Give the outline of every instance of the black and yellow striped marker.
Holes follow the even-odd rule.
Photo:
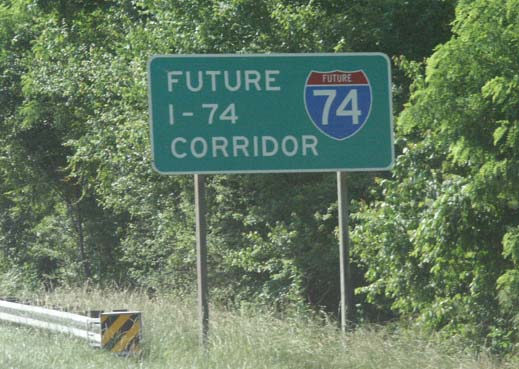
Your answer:
[[[102,313],[100,317],[101,325],[101,347],[115,353],[128,354],[139,354],[141,351],[140,343],[142,339],[142,327],[141,312],[133,312],[125,311],[123,312],[114,312]]]

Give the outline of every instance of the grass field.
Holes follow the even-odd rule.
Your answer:
[[[198,329],[195,300],[163,296],[151,300],[142,294],[95,292],[75,290],[58,292],[43,298],[48,304],[74,307],[79,310],[94,309],[108,310],[125,308],[142,311],[144,323],[144,356],[138,359],[129,359],[91,348],[83,341],[42,331],[0,323],[0,369],[116,369],[121,368],[192,369],[392,369],[507,369],[517,368],[519,364],[506,363],[494,361],[483,355],[476,358],[451,342],[443,342],[430,337],[426,339],[408,330],[399,331],[392,329],[370,327],[360,328],[348,334],[341,334],[334,324],[321,319],[297,318],[293,316],[280,319],[268,313],[231,312],[211,307],[209,348],[207,352],[200,350],[198,344]]]

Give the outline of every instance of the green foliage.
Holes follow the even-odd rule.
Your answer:
[[[129,0],[115,1],[13,0],[0,2],[0,263],[3,272],[27,274],[29,280],[43,281],[49,287],[62,283],[73,284],[89,281],[153,288],[193,289],[195,273],[192,178],[158,176],[150,166],[146,64],[152,54],[205,53],[384,51],[401,64],[394,75],[395,105],[398,111],[407,99],[409,81],[416,76],[413,99],[419,102],[427,81],[418,77],[423,59],[450,36],[454,0],[386,1],[324,1],[274,0],[174,1]],[[499,165],[482,167],[478,183],[467,180],[468,170],[460,170],[465,157],[481,160],[487,153],[468,151],[471,136],[450,147],[448,124],[437,130],[427,125],[438,104],[447,107],[440,97],[455,91],[438,91],[435,102],[404,111],[398,128],[403,138],[397,144],[407,152],[399,158],[395,180],[382,181],[380,173],[351,176],[350,191],[358,213],[355,226],[367,236],[357,243],[361,251],[354,275],[356,285],[361,285],[363,269],[372,285],[366,288],[368,299],[386,288],[396,310],[418,312],[428,307],[435,294],[427,276],[444,289],[451,315],[465,314],[466,284],[477,276],[475,288],[484,290],[498,275],[498,267],[512,267],[515,262],[497,263],[493,268],[470,272],[470,267],[486,258],[501,257],[499,248],[480,255],[466,245],[484,236],[489,244],[503,236],[489,232],[471,234],[471,221],[479,227],[503,215],[499,205],[492,207],[487,178],[494,178],[494,186],[503,186],[499,201],[515,207],[514,181],[500,181],[516,167],[504,158],[513,157],[516,137],[512,95],[518,80],[506,75],[495,75],[480,87],[477,75],[470,80],[484,92],[485,109],[472,99],[474,112],[483,115],[491,112],[490,102],[507,106],[510,114],[499,116],[495,127],[487,127],[487,144],[501,149]],[[282,309],[287,304],[299,307],[307,303],[336,312],[339,298],[335,175],[328,174],[211,176],[208,180],[210,281],[215,300],[239,306],[243,301],[261,301]],[[447,252],[434,238],[436,226],[447,242],[455,240],[457,247]],[[480,187],[489,193],[479,209],[471,206]],[[393,243],[398,255],[388,266],[385,242]],[[433,270],[435,258],[423,263],[420,252],[437,254],[443,261]],[[463,283],[451,282],[453,273],[468,273]],[[449,265],[450,259],[465,255],[462,265]],[[458,220],[455,207],[461,206],[465,214]],[[461,79],[456,93],[468,91]],[[450,223],[462,225],[463,236]],[[403,270],[398,280],[393,280],[393,272]],[[503,278],[503,291],[513,286]],[[428,65],[428,79],[434,64],[434,57]],[[451,303],[451,292],[462,297]],[[422,223],[424,210],[431,223]],[[472,303],[485,300],[486,291]],[[435,84],[441,84],[442,73],[437,75]],[[394,234],[393,217],[400,232]],[[506,10],[513,17],[513,6]],[[434,220],[435,211],[443,216]],[[461,122],[468,113],[455,119]],[[356,302],[363,303],[364,294]]]
[[[374,302],[380,295],[393,301],[392,308],[403,314],[416,317],[426,326],[469,337],[478,342],[490,344],[496,351],[510,351],[517,340],[517,307],[516,300],[518,268],[516,246],[518,178],[517,131],[519,120],[517,113],[519,62],[517,58],[519,47],[519,2],[513,1],[460,1],[457,7],[453,38],[439,47],[427,62],[425,75],[416,75],[410,102],[399,118],[397,128],[403,150],[402,155],[398,157],[393,179],[383,183],[384,199],[365,207],[357,216],[359,224],[355,231],[356,255],[367,267],[370,284],[363,289]],[[409,63],[408,72],[416,74],[417,70]]]
[[[223,279],[224,284],[218,290],[225,296],[234,296],[234,301],[257,299],[264,302],[270,300],[280,306],[285,302],[300,303],[306,299],[317,305],[335,306],[337,293],[334,278],[338,278],[336,265],[335,216],[326,216],[328,210],[322,205],[334,203],[335,189],[332,175],[309,175],[279,174],[264,176],[252,175],[216,177],[210,187],[210,197],[216,200],[212,206],[215,215],[212,219],[212,238],[216,253],[221,255],[215,264],[219,273],[228,277]],[[287,188],[292,196],[287,196]]]

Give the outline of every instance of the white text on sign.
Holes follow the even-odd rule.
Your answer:
[[[195,137],[189,140],[184,137],[177,137],[172,140],[171,147],[171,153],[175,158],[182,159],[190,156],[200,160],[208,156],[213,158],[244,157],[269,157],[280,155],[287,157],[292,157],[298,154],[304,157],[309,156],[318,156],[318,138],[312,135],[304,135],[300,137],[289,135],[279,140],[271,136],[255,136],[251,137],[241,136],[233,136],[230,138],[219,136],[212,137],[208,139],[201,137]]]
[[[265,70],[261,71],[255,70],[237,70],[233,72],[227,71],[213,70],[190,72],[192,71],[178,71],[174,70],[167,73],[168,92],[174,92],[174,85],[177,84],[186,88],[192,92],[199,92],[203,90],[204,86],[209,87],[212,92],[216,92],[222,89],[232,92],[241,91],[281,91],[281,87],[277,83],[277,78],[280,74],[280,70]]]

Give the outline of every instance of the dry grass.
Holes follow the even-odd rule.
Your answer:
[[[140,310],[143,314],[145,355],[139,359],[127,359],[91,348],[80,340],[0,323],[0,369],[79,369],[100,368],[199,369],[426,369],[513,369],[513,364],[495,362],[485,356],[475,357],[465,352],[461,348],[420,336],[410,331],[395,333],[380,327],[364,327],[347,334],[341,334],[333,323],[304,317],[291,316],[280,319],[269,313],[231,312],[212,307],[211,316],[209,350],[205,352],[199,348],[196,303],[192,298],[173,296],[160,296],[151,300],[141,293],[119,292],[83,289],[79,290],[61,290],[40,299],[50,305],[70,306],[76,310],[101,309],[105,310],[120,309]]]

